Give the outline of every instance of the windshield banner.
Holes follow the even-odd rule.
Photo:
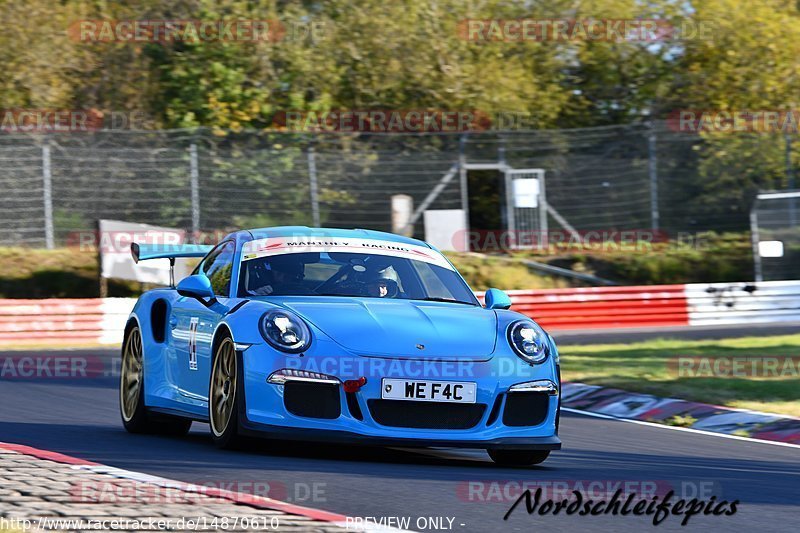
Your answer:
[[[332,238],[293,237],[289,238],[276,238],[258,239],[244,244],[242,261],[265,257],[285,254],[317,252],[326,253],[332,252],[345,253],[357,253],[390,256],[421,261],[435,265],[450,270],[454,270],[451,264],[438,252],[430,248],[403,243],[370,239]]]

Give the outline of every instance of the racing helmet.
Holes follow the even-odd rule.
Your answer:
[[[371,279],[367,283],[369,291],[371,296],[375,296],[383,298],[395,298],[399,293],[399,279],[397,273],[393,267],[389,266],[379,271],[374,272]]]

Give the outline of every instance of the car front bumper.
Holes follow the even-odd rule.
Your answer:
[[[423,361],[410,366],[406,360],[365,357],[342,352],[321,356],[307,353],[299,366],[297,356],[277,355],[270,346],[254,345],[241,352],[244,371],[243,390],[244,401],[240,403],[240,425],[243,432],[281,439],[408,447],[446,447],[545,450],[560,449],[561,443],[557,431],[560,391],[549,395],[546,411],[536,424],[521,426],[506,425],[503,414],[510,396],[521,393],[509,392],[512,386],[536,380],[548,380],[559,386],[558,368],[550,362],[532,367],[526,364],[516,365],[517,358],[512,354],[497,355],[486,361],[472,361],[459,365],[449,361]],[[476,403],[485,407],[474,425],[463,429],[407,427],[378,423],[372,409],[372,400],[381,400],[382,378],[472,382],[477,384]],[[289,411],[284,400],[285,386],[267,381],[273,373],[287,367],[311,370],[338,379],[338,416],[327,418],[300,416]],[[355,393],[345,393],[342,382],[366,376],[366,383]],[[415,402],[396,400],[415,409]],[[327,353],[336,352],[329,345]],[[357,409],[353,409],[353,401],[357,403]]]

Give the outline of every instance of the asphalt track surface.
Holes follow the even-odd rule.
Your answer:
[[[737,440],[564,412],[560,431],[565,449],[554,453],[543,466],[521,469],[497,468],[481,450],[414,450],[254,441],[241,451],[217,450],[210,441],[207,425],[195,423],[189,437],[177,438],[126,434],[120,423],[117,404],[117,379],[103,376],[73,379],[0,379],[0,440],[51,450],[126,469],[201,484],[262,494],[266,483],[271,487],[270,495],[305,505],[359,517],[410,517],[412,530],[423,530],[416,521],[421,517],[453,517],[453,531],[642,531],[800,531],[800,448]],[[651,517],[623,516],[529,516],[521,504],[505,522],[502,518],[518,494],[517,483],[533,483],[548,489],[550,482],[573,488],[589,487],[588,482],[599,482],[611,491],[620,480],[635,492],[655,489],[661,494],[671,488],[688,499],[694,496],[740,501],[735,516],[693,516],[686,527],[680,527],[681,518],[671,516],[655,528]],[[100,357],[106,360],[119,356],[116,351],[106,350],[61,351],[60,355]]]

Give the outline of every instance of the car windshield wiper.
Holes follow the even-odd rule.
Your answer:
[[[414,300],[430,301],[437,302],[454,303],[473,306],[478,305],[471,302],[467,302],[454,299],[450,299],[438,297],[426,297],[424,298],[417,298]]]

